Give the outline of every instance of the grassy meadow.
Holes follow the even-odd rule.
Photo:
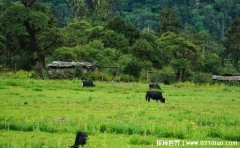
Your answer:
[[[197,85],[190,83],[178,83],[170,85],[159,84],[163,90],[163,96],[167,99],[165,104],[153,101],[149,103],[145,101],[145,94],[148,89],[148,84],[144,83],[119,83],[95,82],[96,88],[81,88],[81,80],[39,80],[27,78],[16,78],[3,75],[0,78],[0,148],[66,148],[74,143],[76,130],[85,130],[89,135],[86,148],[132,148],[145,147],[147,148],[156,147],[156,140],[171,140],[169,139],[191,140],[238,141],[238,147],[240,144],[240,87],[220,84],[204,85]]]

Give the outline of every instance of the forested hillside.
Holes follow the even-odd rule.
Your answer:
[[[116,15],[121,15],[126,21],[134,24],[137,28],[141,30],[148,29],[152,30],[157,33],[161,32],[161,28],[159,22],[159,17],[160,13],[164,13],[165,8],[171,8],[170,12],[173,11],[177,17],[182,29],[186,27],[190,27],[194,31],[202,33],[207,36],[214,37],[218,39],[223,39],[224,33],[227,29],[240,14],[240,1],[236,0],[184,0],[180,1],[172,0],[104,0],[108,3],[112,2],[111,11]],[[69,0],[63,0],[59,1],[55,0],[42,0],[45,2],[49,3],[53,8],[54,15],[60,20],[59,24],[67,23],[74,15],[73,9],[75,8],[73,2],[69,2]],[[87,9],[93,9],[97,2],[96,0],[86,0],[86,3],[78,3],[86,10],[82,10],[82,16],[94,16],[93,11]],[[90,11],[88,14],[87,10]]]
[[[1,59],[0,68],[10,70],[34,70],[41,75],[46,75],[46,63],[54,60],[73,61],[88,61],[97,63],[99,67],[115,66],[120,67],[119,76],[128,80],[126,81],[144,79],[147,71],[154,71],[158,72],[155,77],[159,80],[167,79],[173,81],[199,80],[199,77],[204,77],[210,74],[238,74],[240,70],[239,62],[240,56],[240,0],[184,0],[180,1],[172,0],[83,0],[44,0],[40,1],[36,0],[0,0],[0,51]],[[116,70],[112,69],[102,69],[108,77],[116,76]]]

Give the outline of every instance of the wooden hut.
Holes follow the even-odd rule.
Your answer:
[[[240,81],[240,76],[235,76],[228,74],[224,74],[226,75],[212,75],[212,80],[221,81]]]
[[[78,66],[83,72],[95,71],[97,70],[97,66],[95,64],[88,62],[71,62],[57,61],[53,61],[47,65],[50,73],[57,72],[64,73],[64,71],[75,71]]]

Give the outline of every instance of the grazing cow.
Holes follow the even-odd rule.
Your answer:
[[[95,87],[95,85],[92,80],[82,80],[82,86],[85,87]]]
[[[160,85],[156,83],[152,83],[150,84],[149,85],[149,89],[157,89],[161,90]]]
[[[86,133],[84,132],[79,131],[76,136],[74,145],[73,145],[69,148],[78,148],[80,146],[84,147],[85,143],[86,145],[87,137],[88,137]]]
[[[146,101],[150,102],[150,99],[156,100],[157,103],[158,101],[158,100],[162,102],[163,103],[165,103],[165,98],[163,97],[161,92],[159,91],[147,91],[146,96]]]

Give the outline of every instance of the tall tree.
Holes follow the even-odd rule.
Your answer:
[[[160,28],[160,32],[163,33],[169,31],[174,32],[178,32],[180,28],[181,24],[180,26],[180,20],[176,13],[173,9],[169,8],[163,8],[160,13],[159,18]]]
[[[165,32],[158,41],[159,48],[162,49],[162,55],[163,57],[166,56],[165,62],[167,62],[164,64],[170,64],[175,68],[176,76],[178,81],[185,81],[186,79],[187,70],[192,69],[193,69],[198,66],[199,62],[200,64],[201,57],[199,49],[190,41],[181,36],[171,32]]]
[[[239,65],[240,57],[240,18],[237,18],[231,26],[230,29],[226,34],[226,39],[224,43],[224,44],[226,48],[224,52],[225,58],[228,58],[225,56],[227,56],[233,60],[234,61],[234,65],[237,66]]]
[[[20,2],[13,2],[8,5],[0,17],[0,21],[2,25],[3,34],[6,36],[7,42],[7,48],[10,49],[11,42],[14,41],[19,44],[19,49],[28,49],[36,61],[36,69],[39,74],[43,76],[45,68],[45,59],[46,51],[59,44],[63,41],[60,39],[62,36],[59,30],[55,28],[54,21],[53,17],[52,17],[50,9],[45,5],[41,3],[36,0],[23,0]]]
[[[85,18],[90,16],[92,18],[99,18],[105,20],[111,17],[113,13],[113,8],[116,1],[117,0],[69,0],[69,2],[73,8],[75,13],[75,15],[76,17]]]
[[[106,28],[111,30],[115,30],[114,31],[124,35],[130,42],[130,43],[134,43],[134,41],[136,41],[140,36],[140,32],[136,27],[131,24],[124,21],[122,17],[118,16],[117,16],[113,18],[107,23]]]

